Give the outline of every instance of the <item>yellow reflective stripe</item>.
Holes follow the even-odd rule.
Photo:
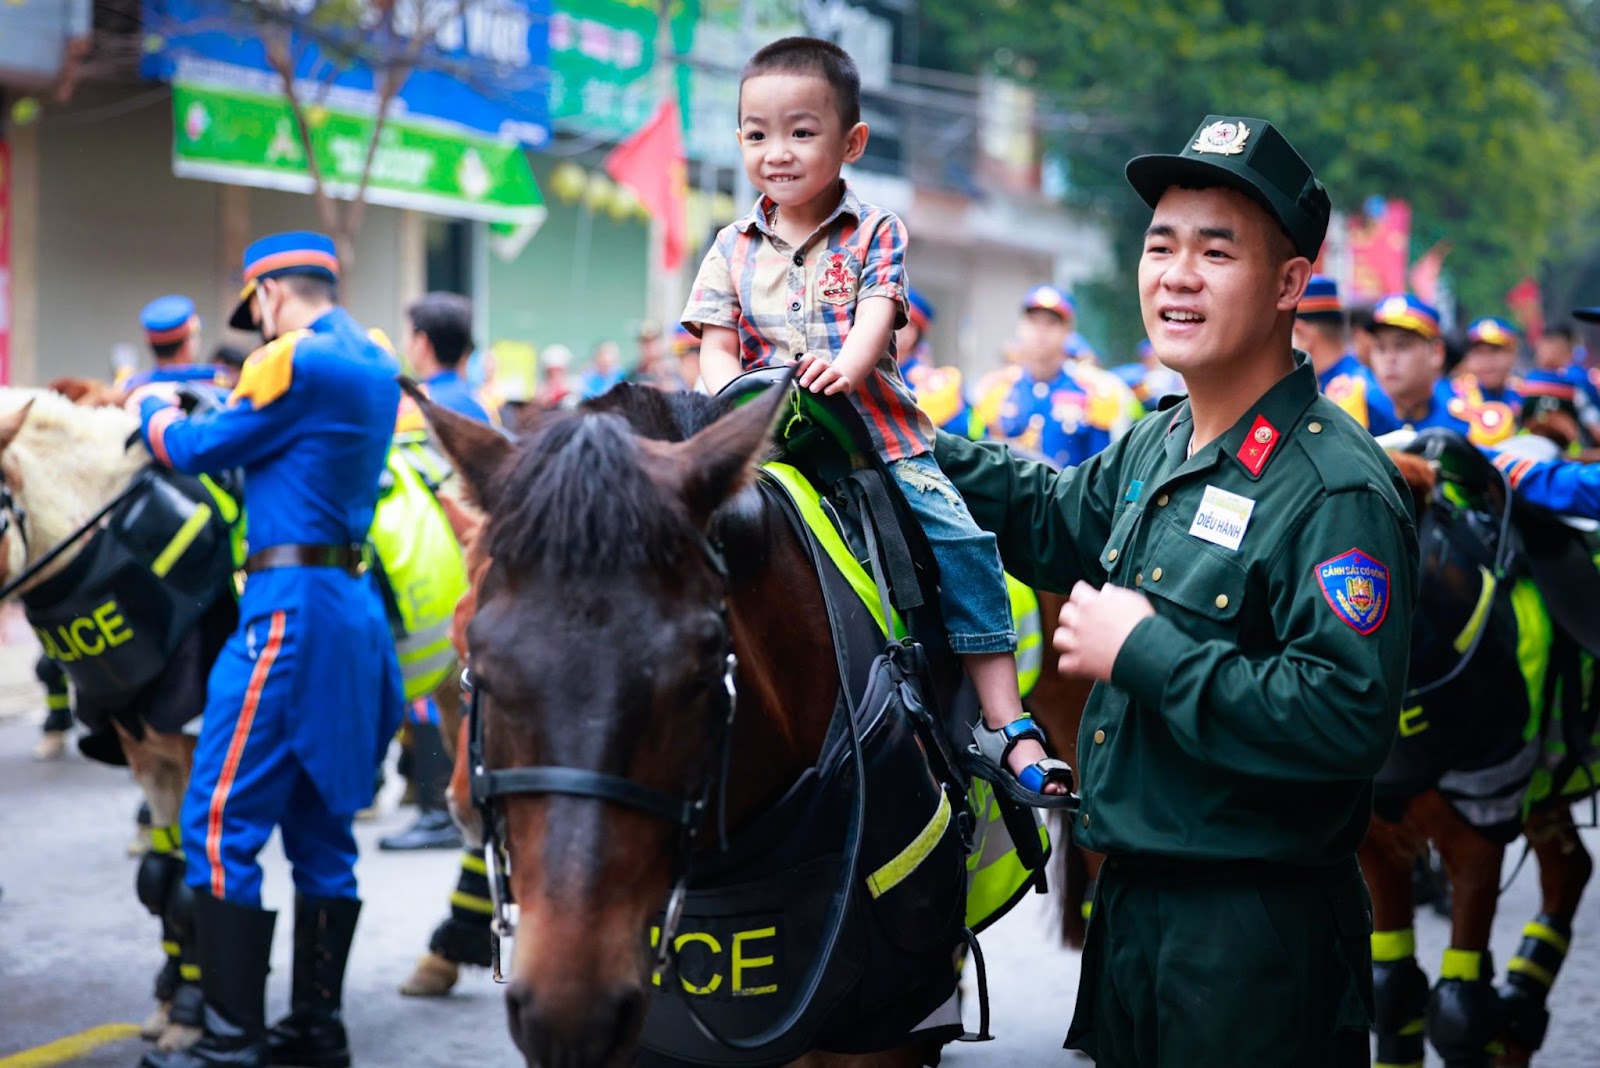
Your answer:
[[[71,705],[71,699],[69,694],[47,694],[46,705],[48,710],[55,711],[70,709]]]
[[[895,856],[867,877],[866,883],[874,900],[909,877],[934,849],[950,822],[951,808],[948,796],[941,791],[939,804],[933,816],[915,838]]]
[[[408,630],[407,636],[396,643],[396,648],[411,653],[433,650],[441,644],[449,642],[449,629],[454,617],[448,616],[432,624],[413,630]]]
[[[450,902],[452,906],[487,915],[493,915],[493,905],[489,899],[469,894],[458,890],[451,893]]]
[[[1530,712],[1523,733],[1523,741],[1532,741],[1542,729],[1544,706],[1544,693],[1554,635],[1553,626],[1541,594],[1530,580],[1523,579],[1516,582],[1511,590],[1511,602],[1518,625],[1518,660],[1527,688]],[[1525,800],[1525,806],[1531,803],[1532,793]]]
[[[163,940],[161,944],[164,951],[168,956],[175,957],[179,956],[181,952],[181,946],[175,941],[171,941]]]
[[[199,479],[209,492],[217,507],[218,513],[225,522],[231,526],[239,519],[239,508],[235,499],[218,485],[210,476],[202,474]]]
[[[820,505],[816,491],[792,465],[772,462],[761,466],[785,491],[800,513],[803,520],[816,537],[827,555],[839,569],[883,633],[889,634],[875,582],[849,550],[835,527]],[[898,613],[891,608],[894,637],[903,637],[906,632]]]
[[[181,828],[176,825],[165,827],[152,827],[150,831],[151,837],[152,851],[159,853],[170,853],[176,851],[181,845]]]
[[[1480,951],[1463,950],[1452,947],[1445,949],[1442,958],[1440,972],[1440,979],[1452,979],[1468,981],[1476,981],[1481,977],[1482,955]]]
[[[1486,569],[1480,568],[1482,584],[1479,598],[1473,611],[1454,643],[1455,650],[1464,656],[1485,624],[1497,585],[1495,577]]]
[[[210,507],[202,503],[196,506],[196,510],[182,525],[169,542],[158,555],[151,566],[152,573],[159,577],[165,577],[204,528],[213,514]]]
[[[1013,620],[1018,639],[1016,662],[1020,695],[1027,697],[1040,677],[1043,664],[1044,646],[1043,623],[1040,617],[1037,596],[1033,590],[1007,573],[1005,579],[1008,591]]]
[[[200,966],[192,964],[180,964],[180,976],[184,981],[193,982],[198,982],[201,976],[201,970]]]
[[[1092,900],[1086,900],[1081,903],[1080,908],[1082,918],[1087,921],[1091,918],[1093,907]]]
[[[1507,964],[1507,972],[1515,972],[1528,976],[1547,988],[1553,986],[1555,975],[1548,970],[1528,959],[1520,956],[1513,956]]]
[[[1426,1018],[1419,1016],[1408,1023],[1398,1032],[1402,1036],[1412,1036],[1424,1034],[1426,1029]]]
[[[1569,951],[1569,941],[1552,928],[1536,921],[1525,924],[1522,933],[1524,937],[1530,937],[1553,947],[1565,956]]]
[[[1397,930],[1371,932],[1371,954],[1374,962],[1381,963],[1403,960],[1415,956],[1415,937],[1413,927]]]
[[[461,869],[481,875],[487,875],[486,862],[482,856],[463,852],[460,865]]]

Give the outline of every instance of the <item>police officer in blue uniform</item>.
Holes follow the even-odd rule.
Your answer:
[[[482,422],[491,422],[488,411],[474,394],[466,378],[466,360],[473,348],[471,302],[460,294],[438,291],[425,294],[407,308],[410,330],[407,357],[418,379],[434,403]]]
[[[142,310],[140,318],[154,361],[154,366],[131,374],[120,383],[128,393],[151,382],[212,382],[216,375],[216,367],[196,362],[199,351],[201,325],[194,303],[188,296],[170,295],[154,299]]]
[[[204,721],[181,816],[205,1004],[205,1035],[189,1051],[147,1053],[141,1068],[262,1068],[271,1063],[340,1068],[351,1063],[340,1010],[344,969],[360,906],[354,875],[353,814],[370,801],[374,770],[403,708],[400,674],[379,594],[363,572],[364,543],[372,521],[398,403],[397,364],[337,303],[338,263],[334,245],[325,235],[300,232],[274,235],[251,244],[244,256],[245,287],[230,326],[258,330],[267,343],[247,360],[226,407],[191,418],[150,386],[127,402],[139,411],[144,441],[158,461],[190,474],[243,467],[250,542],[239,624],[211,671]],[[259,852],[274,828],[279,828],[297,889],[291,1014],[269,1033],[263,997],[276,913],[261,909]]]
[[[1315,273],[1308,282],[1305,292],[1297,307],[1294,328],[1294,344],[1310,356],[1322,392],[1376,436],[1388,433],[1401,427],[1388,397],[1384,394],[1372,372],[1347,349],[1347,320],[1335,278]]]

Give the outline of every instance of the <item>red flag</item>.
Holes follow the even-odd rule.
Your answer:
[[[669,96],[644,125],[607,156],[604,169],[616,181],[632,190],[640,202],[661,225],[663,234],[662,263],[666,270],[673,270],[681,263],[685,249],[687,194],[687,162],[677,101]]]
[[[1526,277],[1505,294],[1505,301],[1513,316],[1524,329],[1530,342],[1537,342],[1542,333],[1543,324],[1542,311],[1542,295],[1540,287],[1533,277]]]
[[[1441,240],[1431,248],[1412,265],[1410,272],[1411,291],[1422,300],[1431,305],[1438,305],[1438,288],[1443,262],[1451,248],[1450,242]]]

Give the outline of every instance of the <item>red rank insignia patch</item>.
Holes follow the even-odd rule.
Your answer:
[[[1267,420],[1264,415],[1258,415],[1236,455],[1237,459],[1255,476],[1259,477],[1270,456],[1276,447],[1282,435]]]
[[[1389,601],[1390,579],[1388,568],[1360,550],[1354,549],[1315,566],[1315,575],[1324,597],[1337,616],[1362,635],[1369,635],[1377,630],[1385,618]]]

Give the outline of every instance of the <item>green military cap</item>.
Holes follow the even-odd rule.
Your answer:
[[[1180,154],[1146,154],[1135,158],[1126,165],[1127,178],[1145,202],[1154,208],[1166,190],[1173,185],[1204,187],[1222,185],[1239,190],[1258,202],[1277,221],[1290,238],[1298,254],[1314,260],[1319,253],[1327,228],[1331,207],[1328,194],[1304,160],[1277,129],[1263,119],[1209,115]]]

